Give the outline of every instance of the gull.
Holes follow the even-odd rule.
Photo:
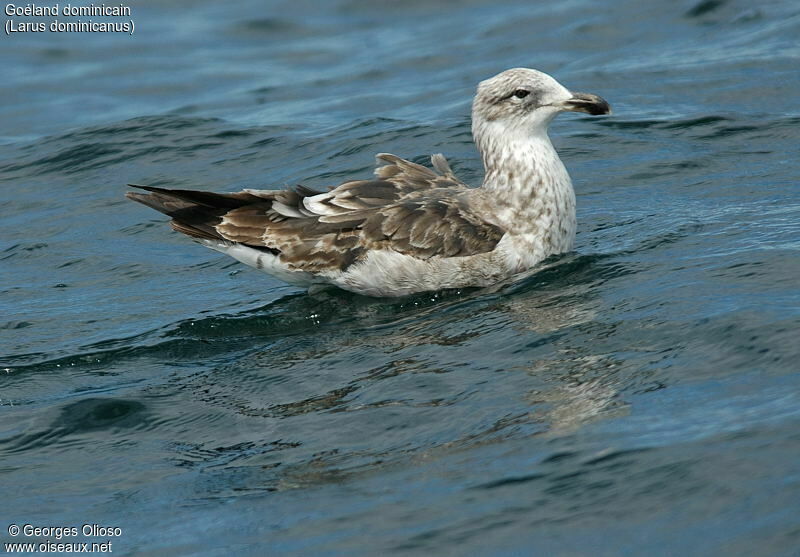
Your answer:
[[[234,193],[215,193],[128,184],[148,193],[128,192],[126,196],[171,217],[171,227],[206,246],[287,282],[314,291],[329,285],[367,296],[392,297],[445,289],[489,286],[534,268],[548,256],[572,251],[576,232],[575,195],[570,177],[547,135],[548,125],[559,112],[570,111],[598,115],[611,113],[608,103],[598,95],[571,92],[550,76],[534,69],[512,68],[479,83],[472,107],[472,135],[486,171],[482,186],[473,189],[457,178],[442,154],[431,156],[432,169],[386,153],[378,154],[374,179],[347,181],[322,193],[303,186],[280,190],[245,189]]]

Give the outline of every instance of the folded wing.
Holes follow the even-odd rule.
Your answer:
[[[150,193],[129,192],[128,197],[171,216],[174,229],[200,240],[235,242],[276,254],[291,268],[308,272],[341,271],[363,258],[369,250],[388,249],[420,258],[469,256],[493,250],[504,233],[501,228],[484,220],[472,204],[472,190],[454,176],[443,156],[434,154],[431,161],[438,172],[389,154],[382,154],[377,157],[383,164],[376,169],[376,179],[346,182],[328,192],[317,192],[301,186],[288,190],[245,190],[241,192],[220,194],[187,190],[171,190],[146,186],[135,186]]]

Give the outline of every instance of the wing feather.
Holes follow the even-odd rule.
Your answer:
[[[238,193],[224,194],[135,186],[147,190],[150,194],[130,193],[129,197],[171,216],[173,228],[196,238],[232,241],[275,252],[291,268],[311,272],[343,270],[360,260],[372,249],[388,249],[420,258],[468,256],[493,250],[505,232],[500,227],[486,221],[472,203],[475,192],[455,177],[445,158],[439,154],[432,156],[431,163],[436,171],[390,154],[377,155],[376,179],[348,181],[327,192],[319,192],[303,186],[285,190],[262,190],[248,189]]]

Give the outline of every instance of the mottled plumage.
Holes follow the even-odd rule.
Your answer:
[[[433,170],[389,154],[380,154],[375,179],[346,182],[323,193],[300,186],[286,190],[246,190],[235,193],[214,193],[135,186],[149,193],[128,192],[128,197],[171,216],[172,228],[258,269],[299,285],[330,284],[367,295],[394,296],[444,288],[488,285],[528,269],[551,254],[567,251],[572,247],[575,230],[574,193],[568,176],[546,134],[548,123],[561,110],[608,113],[608,105],[597,96],[571,93],[546,74],[522,68],[509,70],[481,83],[473,105],[473,133],[487,172],[481,188],[470,188],[455,177],[443,155],[432,156]]]

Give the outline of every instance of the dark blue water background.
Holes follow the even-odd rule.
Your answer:
[[[455,2],[338,0],[330,2],[204,2],[135,2],[135,34],[47,33],[0,36],[0,498],[3,541],[8,523],[48,526],[93,523],[122,527],[115,554],[538,555],[800,555],[800,64],[800,5],[794,1]],[[161,215],[123,199],[126,182],[224,191],[303,184],[319,188],[371,173],[374,154],[385,150],[423,163],[431,152],[444,152],[462,180],[479,185],[482,171],[469,135],[469,106],[476,82],[514,65],[550,72],[571,89],[601,94],[614,106],[613,117],[561,116],[550,131],[576,185],[579,227],[575,251],[519,283],[498,288],[385,301],[334,292],[312,297],[195,244],[168,229]]]

